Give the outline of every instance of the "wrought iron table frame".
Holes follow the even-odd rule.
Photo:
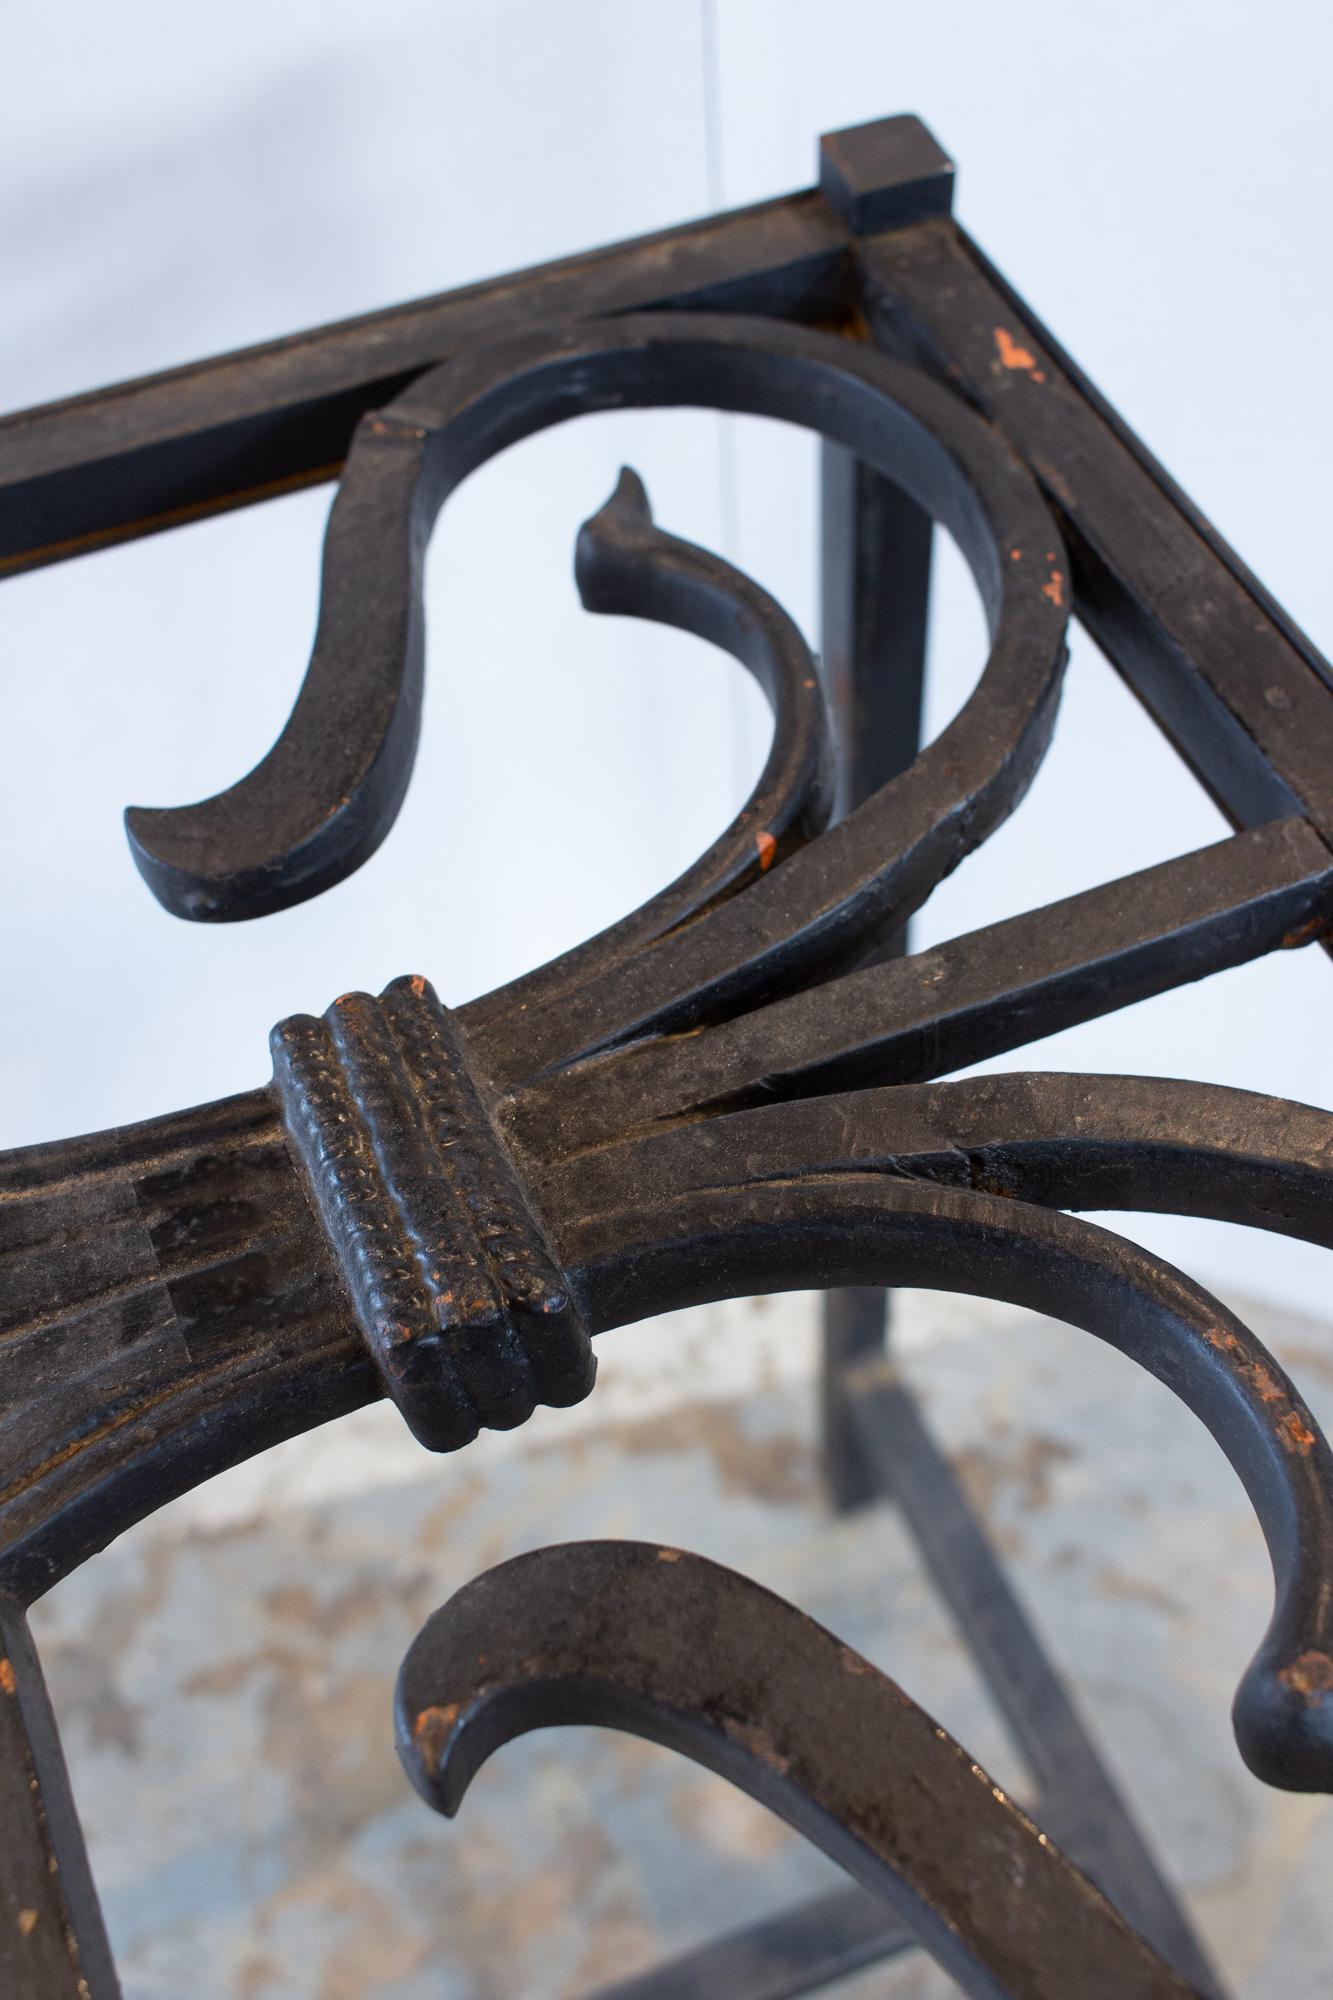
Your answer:
[[[216,800],[126,816],[135,860],[160,901],[193,920],[251,918],[320,892],[361,863],[392,824],[412,769],[423,668],[420,556],[437,511],[466,472],[524,434],[595,408],[693,403],[787,417],[822,434],[823,664],[757,583],[659,527],[632,472],[580,535],[575,571],[586,607],[680,624],[737,655],[775,709],[774,749],[748,805],[699,863],[637,913],[560,959],[452,1013],[419,976],[279,1024],[269,1086],[176,1116],[0,1158],[0,1986],[19,2000],[105,1999],[118,1988],[25,1607],[133,1521],[232,1462],[386,1393],[438,1450],[589,1392],[593,1334],[686,1302],[796,1286],[825,1288],[824,1469],[837,1506],[895,1498],[1031,1770],[1043,1832],[900,1689],[785,1603],[685,1552],[609,1542],[544,1550],[489,1571],[429,1621],[402,1666],[399,1751],[423,1796],[452,1813],[477,1765],[510,1735],[542,1724],[595,1719],[673,1744],[766,1800],[842,1862],[858,1884],[621,1984],[620,1995],[800,1994],[917,1941],[977,1995],[1220,1995],[1220,1986],[887,1351],[886,1285],[970,1290],[1037,1307],[1116,1344],[1165,1380],[1211,1429],[1247,1487],[1273,1556],[1277,1608],[1234,1706],[1240,1751],[1259,1777],[1296,1790],[1333,1787],[1333,1460],[1297,1390],[1239,1320],[1176,1270],[1062,1210],[1137,1207],[1218,1216],[1333,1243],[1328,1112],[1207,1084],[1056,1074],[939,1077],[1150,994],[1333,931],[1333,688],[1327,667],[951,218],[952,166],[918,120],[896,117],[825,138],[817,190],[27,413],[0,422],[0,567],[14,572],[336,476],[315,652],[296,710],[268,758]],[[1054,726],[1070,613],[1082,621],[1237,830],[1221,843],[918,954],[906,949],[911,912],[1022,797]],[[919,747],[932,521],[955,534],[986,604],[992,652],[975,694],[933,746]]]

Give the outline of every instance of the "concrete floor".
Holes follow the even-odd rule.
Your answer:
[[[797,1296],[682,1314],[605,1340],[599,1389],[589,1403],[439,1461],[421,1454],[388,1408],[373,1409],[216,1482],[136,1530],[50,1595],[33,1614],[129,2000],[488,2000],[573,1995],[841,1880],[836,1870],[761,1809],[686,1762],[633,1739],[587,1729],[531,1736],[498,1753],[453,1823],[436,1820],[406,1787],[391,1745],[391,1692],[401,1654],[427,1614],[477,1570],[541,1542],[615,1534],[669,1541],[733,1563],[794,1600],[895,1676],[1020,1797],[1024,1778],[894,1515],[884,1506],[838,1521],[824,1507],[813,1461],[813,1300]],[[1000,1305],[908,1293],[900,1309],[901,1353],[935,1423],[1204,1936],[1243,2000],[1313,2000],[1333,1987],[1333,1811],[1324,1801],[1267,1792],[1243,1769],[1229,1734],[1229,1700],[1271,1605],[1267,1564],[1243,1493],[1209,1438],[1159,1385],[1089,1338]],[[1256,1308],[1249,1318],[1292,1370],[1327,1425],[1333,1420],[1333,1334]],[[826,1990],[841,2000],[933,2000],[954,1987],[917,1955]]]

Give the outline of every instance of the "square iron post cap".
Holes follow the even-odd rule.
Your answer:
[[[824,135],[820,141],[820,191],[855,235],[871,235],[951,212],[955,165],[920,119],[910,113],[877,120]]]

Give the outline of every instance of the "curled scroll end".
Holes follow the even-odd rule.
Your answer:
[[[591,517],[585,525],[595,531],[602,524],[630,531],[652,527],[655,521],[645,483],[635,469],[627,465],[621,467],[614,491],[598,514]]]
[[[448,1654],[448,1669],[440,1666],[441,1623],[457,1609],[469,1585],[430,1619],[404,1660],[396,1695],[395,1736],[399,1759],[415,1791],[434,1811],[454,1818],[473,1778],[493,1753],[514,1738],[555,1719],[549,1712],[548,1690],[540,1680],[532,1682],[519,1670],[502,1679],[486,1674],[484,1653],[475,1656],[470,1674],[463,1662]],[[425,1654],[434,1658],[434,1672],[427,1671]]]
[[[477,1697],[474,1707],[462,1715],[455,1703],[428,1703],[413,1715],[399,1717],[396,1731],[399,1758],[417,1793],[435,1810],[450,1819],[455,1816],[472,1778],[495,1749],[525,1729],[521,1723],[511,1728],[502,1726],[505,1715],[513,1709],[514,1689],[488,1690]]]
[[[602,507],[581,525],[575,544],[575,578],[582,606],[587,612],[616,612],[639,608],[626,603],[626,563],[635,569],[645,562],[651,563],[655,554],[665,555],[676,540],[656,527],[646,486],[634,468],[622,466],[614,490]]]
[[[1233,1708],[1234,1733],[1244,1762],[1254,1775],[1267,1784],[1287,1791],[1333,1793],[1333,1655],[1325,1646],[1313,1645],[1277,1660],[1266,1646],[1242,1680]]]
[[[393,796],[389,804],[381,773],[371,773],[366,786],[330,807],[309,794],[305,815],[269,806],[252,784],[258,771],[235,787],[193,805],[177,808],[127,807],[124,816],[125,830],[135,864],[157,900],[174,916],[197,922],[239,921],[279,912],[331,888],[355,871],[378,848],[395,816],[406,781],[389,789]]]
[[[970,1992],[1021,1993],[1033,2000],[1063,2000],[1074,1989],[1086,2000],[1186,2000],[1196,1991],[1162,1962],[974,1761],[902,1689],[792,1605],[715,1562],[675,1549],[628,1542],[584,1542],[544,1548],[514,1559],[465,1586],[423,1629],[405,1657],[396,1697],[399,1754],[416,1789],[437,1810],[454,1815],[471,1778],[493,1750],[524,1731],[550,1725],[593,1723],[626,1730],[682,1753],[775,1811],[899,1911],[920,1942]]]
[[[239,781],[209,798],[178,808],[130,807],[124,821],[134,861],[156,897],[172,914],[200,922],[236,921],[275,913],[329,889],[356,870],[381,844],[394,823],[410,779],[419,732],[424,649],[420,556],[428,521],[421,493],[423,446],[420,432],[371,414],[358,426],[325,532],[318,628],[304,679],[291,712],[268,753]]]
[[[173,915],[192,921],[227,921],[232,900],[226,877],[209,868],[206,858],[211,846],[207,821],[217,799],[187,807],[170,809],[130,806],[124,812],[124,829],[136,867],[158,901]]]
[[[620,469],[615,488],[602,507],[584,523],[581,533],[588,533],[595,537],[608,533],[636,533],[654,526],[654,517],[646,486],[642,478],[632,466],[624,465]]]

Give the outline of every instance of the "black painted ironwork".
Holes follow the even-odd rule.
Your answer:
[[[734,654],[772,703],[774,747],[752,797],[703,858],[640,910],[551,963],[452,1012],[417,975],[279,1024],[269,1085],[192,1111],[0,1158],[0,1989],[33,2000],[114,1995],[112,1965],[24,1608],[127,1525],[224,1466],[387,1393],[425,1445],[446,1450],[591,1390],[593,1335],[686,1303],[793,1287],[826,1289],[825,1465],[836,1504],[896,1498],[1035,1775],[1040,1832],[898,1688],[792,1608],[695,1556],[616,1543],[540,1551],[478,1579],[429,1623],[403,1665],[398,1722],[408,1773],[450,1812],[479,1761],[522,1728],[589,1719],[655,1736],[733,1777],[840,1859],[861,1885],[696,1952],[617,1991],[792,1996],[919,1941],[973,1994],[1220,1994],[1222,1989],[886,1351],[885,1286],[958,1289],[1029,1305],[1115,1344],[1157,1375],[1207,1424],[1247,1488],[1272,1555],[1276,1609],[1235,1699],[1237,1743],[1254,1773],[1292,1790],[1333,1790],[1333,1458],[1294,1386],[1241,1322],[1179,1272],[1065,1210],[1142,1208],[1215,1216],[1333,1244],[1333,1114],[1206,1083],[1023,1072],[944,1082],[947,1073],[1164,989],[1333,933],[1333,691],[1326,668],[951,220],[951,166],[917,121],[900,117],[826,139],[819,190],[0,422],[0,562],[18,570],[337,474],[314,655],[290,722],[259,767],[211,801],[126,816],[135,861],[166,907],[191,920],[246,920],[316,894],[360,865],[392,824],[412,772],[423,672],[421,556],[453,487],[507,443],[596,407],[696,405],[786,417],[824,438],[824,663],[752,579],[660,528],[632,471],[579,537],[575,572],[586,608],[677,624]],[[1087,625],[1237,829],[1209,848],[915,954],[906,927],[935,885],[1021,801],[1054,726],[1070,613]],[[931,522],[950,529],[975,575],[991,649],[976,692],[935,744],[918,749]]]

